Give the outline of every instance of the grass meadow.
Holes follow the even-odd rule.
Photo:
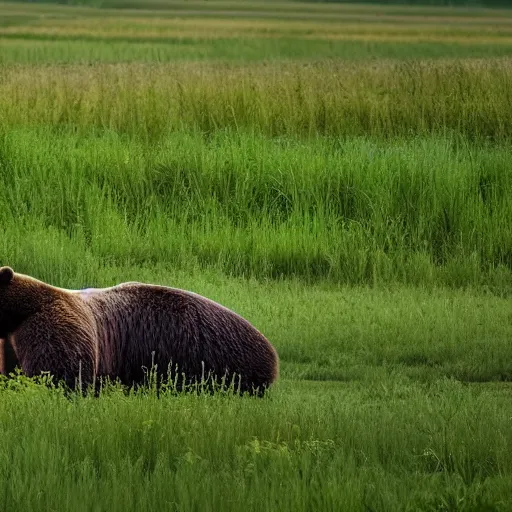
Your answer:
[[[0,511],[153,511],[509,511],[512,502],[512,11],[485,8],[258,1],[106,0],[75,5],[0,1],[0,263],[59,286],[75,289],[136,280],[191,289],[240,312],[268,337],[281,355],[280,379],[265,398],[165,393],[158,398],[151,387],[127,394],[112,385],[98,398],[70,396],[21,376],[0,379]]]

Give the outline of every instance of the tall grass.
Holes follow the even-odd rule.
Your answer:
[[[154,139],[175,130],[190,130],[211,133],[224,128],[258,134],[299,137],[332,136],[337,137],[360,136],[387,138],[410,136],[459,134],[473,140],[509,141],[512,130],[511,96],[512,84],[512,68],[509,60],[493,61],[396,64],[351,65],[327,61],[309,65],[293,64],[244,66],[179,64],[171,65],[113,65],[58,67],[3,67],[0,77],[0,126],[4,131],[15,126],[43,125],[105,128],[147,139]]]
[[[88,136],[62,132],[20,129],[5,133],[0,140],[0,217],[5,235],[0,242],[3,257],[17,261],[37,252],[37,245],[44,239],[65,251],[72,250],[104,261],[129,262],[144,265],[167,261],[180,268],[214,268],[230,274],[260,277],[299,277],[311,280],[323,279],[352,284],[375,284],[380,282],[435,283],[459,286],[490,284],[503,292],[510,289],[512,264],[512,178],[508,149],[472,147],[461,141],[431,138],[387,143],[356,139],[350,141],[320,140],[304,143],[287,139],[269,140],[260,136],[218,131],[206,138],[200,134],[176,132],[152,144],[110,133]]]

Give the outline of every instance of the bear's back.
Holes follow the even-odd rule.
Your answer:
[[[234,312],[215,302],[192,292],[161,286],[138,283],[125,283],[111,288],[82,290],[79,294],[91,309],[96,321],[100,352],[99,375],[117,376],[126,383],[142,380],[147,369],[156,364],[160,372],[166,373],[169,366],[178,365],[179,372],[196,376],[203,371],[203,364],[206,369],[222,375],[229,366],[230,372],[242,373],[248,380],[270,384],[277,372],[277,356],[273,348],[263,335],[246,320]]]

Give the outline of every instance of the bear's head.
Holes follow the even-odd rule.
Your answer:
[[[5,266],[7,267],[1,267],[0,270],[0,284],[7,284],[12,280],[14,276],[14,272],[12,268]]]
[[[38,310],[38,306],[42,301],[44,293],[38,292],[39,284],[43,284],[27,276],[17,274],[9,267],[0,267],[0,338],[5,338],[8,334],[12,332],[27,318]]]

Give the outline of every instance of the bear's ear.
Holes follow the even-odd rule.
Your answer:
[[[0,284],[8,284],[13,279],[14,275],[14,271],[9,267],[1,267],[0,270]]]

